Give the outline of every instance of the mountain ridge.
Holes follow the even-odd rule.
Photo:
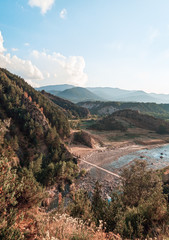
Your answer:
[[[118,88],[106,87],[85,87],[87,88],[78,87],[71,85],[64,84],[62,85],[50,85],[38,88],[36,89],[39,90],[44,90],[59,97],[67,99],[74,102],[80,102],[89,100],[94,101],[98,100],[109,101],[113,101],[132,102],[146,102],[165,103],[169,103],[169,94],[148,93],[142,90],[127,90]],[[76,89],[85,89],[89,91],[89,92],[84,93],[84,92],[79,93]],[[91,94],[93,93],[94,95]]]

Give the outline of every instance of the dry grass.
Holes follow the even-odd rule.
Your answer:
[[[81,219],[73,218],[66,214],[59,214],[53,211],[52,213],[47,213],[44,211],[38,211],[41,210],[37,208],[33,208],[25,213],[21,211],[18,216],[14,228],[19,229],[25,238],[23,239],[36,240],[121,240],[120,236],[116,235],[112,233],[106,234],[104,230],[102,230],[103,226],[102,220],[100,222],[100,226],[98,227],[91,223],[84,223]]]
[[[109,237],[102,229],[102,223],[100,220],[100,225],[101,226],[97,227],[93,224],[94,225],[90,224],[90,227],[81,220],[77,218],[73,218],[66,214],[61,214],[63,215],[57,214],[53,214],[53,216],[48,217],[47,222],[46,220],[45,234],[43,238],[43,240],[106,240],[117,239],[121,239],[120,237],[113,234],[113,233],[109,234]]]

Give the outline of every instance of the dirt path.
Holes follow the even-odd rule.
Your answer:
[[[84,178],[79,180],[77,184],[78,188],[82,188],[89,192],[93,192],[95,186],[96,180],[100,183],[102,187],[102,194],[106,199],[106,193],[110,194],[116,189],[120,186],[122,178],[121,179],[120,173],[123,168],[116,166],[116,168],[111,167],[112,162],[116,163],[118,159],[122,156],[130,154],[140,150],[147,149],[151,149],[159,147],[166,144],[160,144],[146,145],[148,146],[143,145],[139,145],[132,143],[124,142],[116,146],[109,148],[103,147],[105,148],[93,149],[82,146],[73,146],[70,150],[74,155],[79,157],[79,167],[86,170],[87,174]]]
[[[122,179],[123,178],[119,175],[105,169],[96,165],[82,159],[79,160],[90,165],[96,168],[105,172],[118,178]]]

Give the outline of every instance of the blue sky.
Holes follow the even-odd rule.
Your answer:
[[[137,89],[144,90],[148,92],[169,93],[169,0],[162,0],[97,0],[0,0],[0,7],[1,11],[0,18],[0,66],[4,67],[17,74],[22,76],[30,83],[35,86],[66,83],[84,86],[102,86],[117,87],[125,89]]]

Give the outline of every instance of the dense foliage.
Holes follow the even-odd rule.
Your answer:
[[[164,119],[168,119],[169,117],[169,104],[161,104],[151,103],[133,102],[99,102],[101,101],[93,102],[95,101],[91,102],[90,101],[86,102],[82,102],[78,103],[79,106],[83,106],[87,107],[87,105],[90,106],[90,110],[91,114],[104,115],[110,114],[108,110],[102,111],[103,109],[114,108],[114,110],[119,110],[128,109],[139,110],[140,112],[150,114],[150,115]]]
[[[69,125],[67,120],[65,116],[59,108],[39,92],[37,91],[29,85],[21,78],[17,76],[12,74],[6,70],[4,69],[0,69],[0,98],[5,107],[8,112],[8,115],[12,117],[16,117],[21,119],[21,121],[25,120],[23,116],[24,114],[25,116],[26,110],[24,104],[24,92],[26,92],[28,96],[29,100],[30,100],[34,103],[38,104],[39,107],[43,109],[44,114],[49,121],[51,125],[51,126],[56,128],[59,135],[63,137],[69,135]]]
[[[89,129],[102,130],[108,131],[111,130],[116,130],[125,131],[127,130],[127,126],[122,122],[118,120],[117,120],[114,118],[108,116],[101,119],[100,119],[96,121],[89,127]]]
[[[84,118],[88,117],[89,113],[89,110],[85,108],[79,106],[69,101],[53,95],[49,93],[48,93],[43,90],[44,91],[41,91],[42,94],[48,98],[53,102],[59,106],[64,110],[66,110],[65,113],[69,118]]]
[[[20,223],[22,221],[26,222],[26,218],[30,209],[34,208],[39,205],[44,197],[43,188],[55,184],[60,190],[64,190],[65,184],[69,184],[78,176],[79,172],[76,162],[63,143],[61,139],[69,135],[69,126],[68,119],[57,106],[40,93],[36,91],[31,87],[21,78],[8,72],[6,69],[0,69],[0,155],[0,239],[24,239],[23,230]],[[37,228],[36,223],[33,227]]]
[[[0,69],[0,97],[1,103],[0,112],[2,120],[10,119],[8,128],[5,135],[2,137],[3,143],[8,142],[8,144],[14,151],[17,156],[22,167],[26,167],[32,170],[37,180],[46,185],[56,182],[59,178],[60,174],[59,172],[62,165],[67,166],[67,161],[72,161],[72,169],[74,169],[76,176],[77,169],[72,157],[65,147],[61,142],[60,138],[69,135],[69,124],[67,119],[60,109],[53,103],[40,93],[36,91],[31,87],[22,79],[4,69]],[[49,179],[47,173],[51,168],[51,165],[53,169],[51,178]],[[74,172],[69,175],[72,179]]]
[[[128,127],[129,128],[136,127],[150,130],[155,131],[160,134],[164,134],[169,133],[169,123],[165,120],[154,117],[147,114],[140,113],[139,111],[129,109],[125,109],[123,110],[116,111],[110,115],[106,116],[101,119],[96,120],[96,122],[90,126],[91,129],[102,130],[117,130],[126,131]]]
[[[75,103],[79,102],[80,101],[101,100],[102,100],[101,98],[90,91],[88,89],[80,87],[74,87],[70,89],[67,89],[63,91],[56,93],[57,96],[62,98],[67,99]]]
[[[25,168],[19,171],[13,166],[13,162],[5,157],[1,155],[0,158],[0,216],[0,239],[24,239],[24,237],[21,233],[17,227],[17,222],[22,218],[21,213],[21,209],[22,212],[39,204],[42,200],[44,196],[42,189],[35,179],[31,171],[29,171]]]
[[[102,198],[100,183],[96,183],[95,190],[92,197],[91,206],[89,200],[83,192],[82,192],[80,197],[79,193],[74,197],[73,206],[71,204],[70,212],[72,216],[81,216],[85,220],[86,218],[94,220],[97,226],[102,221],[104,226],[108,232],[112,231],[117,234],[120,234],[121,238],[134,239],[138,238],[143,239],[150,237],[157,237],[161,234],[165,234],[167,229],[168,219],[167,199],[164,193],[163,195],[163,186],[160,177],[153,171],[147,170],[145,162],[137,161],[137,162],[124,170],[121,177],[123,178],[121,188],[116,192],[112,192],[111,199],[111,203]],[[86,203],[86,209],[83,210],[84,202]]]

